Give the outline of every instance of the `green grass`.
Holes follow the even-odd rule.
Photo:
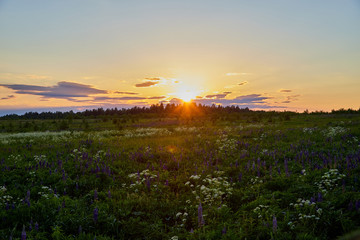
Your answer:
[[[0,127],[5,126],[0,137],[0,239],[21,239],[21,234],[26,232],[26,239],[109,239],[170,239],[176,235],[180,239],[334,239],[360,228],[360,167],[360,132],[358,115],[303,115],[293,115],[287,121],[275,115],[270,122],[267,117],[253,122],[248,122],[251,117],[232,116],[233,120],[225,119],[193,121],[159,118],[138,118],[134,121],[112,118],[104,119],[40,120],[0,120]],[[201,202],[204,223],[199,221],[199,210]],[[62,128],[67,131],[58,132]]]

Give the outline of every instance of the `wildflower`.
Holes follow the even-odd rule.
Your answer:
[[[98,212],[99,214],[97,206],[94,210],[93,214],[93,218],[95,222],[96,223],[98,219]]]
[[[273,216],[273,231],[276,232],[277,228],[277,220],[275,216]]]
[[[94,201],[98,200],[98,193],[96,189],[95,188],[94,195]]]
[[[200,201],[198,208],[198,219],[199,227],[200,227],[205,224],[205,222],[203,216],[203,209]]]
[[[23,226],[23,229],[21,235],[21,240],[26,240],[26,235],[25,226]]]

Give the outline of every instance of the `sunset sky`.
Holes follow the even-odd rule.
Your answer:
[[[63,0],[59,1],[39,0],[0,0],[0,115],[30,111],[83,110],[89,108],[131,107],[193,99],[197,103],[208,104],[237,105],[254,109],[303,111],[326,110],[345,108],[360,109],[360,0],[301,0],[297,1],[281,0],[224,0],[220,1],[202,0],[137,0],[131,1],[109,0]]]

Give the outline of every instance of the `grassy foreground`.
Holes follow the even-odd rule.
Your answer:
[[[16,132],[0,134],[0,239],[315,239],[335,239],[360,228],[360,115],[346,116],[319,115],[311,116],[298,115],[281,122],[259,121],[253,123],[238,121],[205,121],[201,124],[176,124],[172,122],[151,126],[136,124],[113,128],[111,121],[95,122],[97,131],[93,131],[91,125],[86,127],[86,131],[72,131]],[[41,125],[41,119],[35,123]],[[1,125],[7,126],[9,121]]]

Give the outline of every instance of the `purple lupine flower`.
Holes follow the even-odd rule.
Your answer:
[[[82,232],[82,226],[80,225],[78,229],[78,234],[80,235]]]
[[[23,229],[21,235],[21,240],[26,240],[26,235],[25,226],[23,226]]]
[[[240,173],[238,177],[238,181],[241,182],[242,180],[242,173]]]
[[[96,189],[94,191],[94,201],[98,200],[98,193]]]
[[[226,235],[227,230],[226,232],[226,228],[225,225],[222,231],[223,236],[225,233]]]
[[[358,211],[360,207],[360,202],[358,199],[355,203],[356,212],[357,211]]]
[[[316,201],[321,202],[323,201],[323,199],[322,194],[319,192],[318,195],[318,200]]]
[[[277,228],[277,220],[275,216],[273,216],[273,231],[276,232]]]
[[[198,219],[199,227],[200,227],[205,224],[205,222],[203,216],[203,209],[200,201],[198,208]]]
[[[98,214],[99,214],[97,206],[94,210],[93,214],[93,218],[95,222],[96,223],[98,219]]]
[[[111,198],[111,192],[109,188],[108,193],[108,198]]]
[[[36,221],[35,223],[35,230],[38,231],[39,227],[39,225]]]
[[[290,176],[288,168],[288,162],[286,158],[284,161],[284,165],[286,176],[289,177]]]
[[[146,185],[149,192],[150,192],[150,177],[147,177],[146,180]]]

